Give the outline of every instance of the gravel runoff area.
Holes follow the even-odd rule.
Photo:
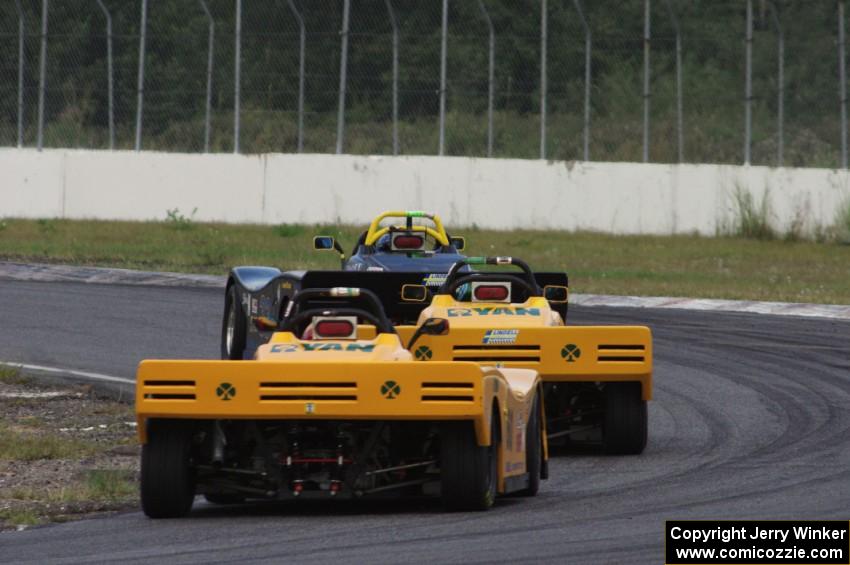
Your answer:
[[[139,453],[132,405],[102,395],[89,385],[54,384],[22,374],[18,370],[0,367],[0,530],[21,529],[52,522],[69,521],[94,514],[137,508]]]

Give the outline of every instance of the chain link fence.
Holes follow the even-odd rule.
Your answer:
[[[698,162],[830,167],[847,167],[847,138],[844,1],[840,0],[113,0],[0,0],[0,146],[151,150],[190,152],[288,152],[425,155],[433,154],[604,161]]]

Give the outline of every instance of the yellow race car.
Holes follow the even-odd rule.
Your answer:
[[[429,305],[421,311],[418,326],[398,326],[401,336],[409,335],[426,320],[435,317],[449,319],[452,328],[448,338],[423,338],[412,352],[419,361],[473,361],[484,366],[533,369],[539,373],[543,383],[549,440],[560,440],[572,443],[600,443],[606,452],[614,454],[638,454],[646,447],[648,426],[647,402],[652,396],[652,339],[650,329],[642,326],[566,326],[555,306],[568,300],[568,288],[556,285],[540,288],[529,266],[516,257],[471,257],[457,262],[449,271],[444,283]],[[402,291],[407,301],[427,301],[429,293],[423,286],[407,285]],[[518,267],[521,272],[517,274],[502,271],[464,272],[465,265],[482,269],[486,264]]]
[[[447,510],[482,510],[492,506],[495,495],[513,493],[536,495],[541,478],[547,477],[547,449],[540,380],[535,370],[487,367],[468,361],[416,362],[409,350],[425,335],[435,343],[449,332],[449,321],[444,318],[425,320],[402,341],[373,292],[357,288],[301,289],[288,305],[284,322],[268,343],[260,346],[253,361],[145,360],[138,367],[136,405],[139,435],[142,443],[141,498],[143,511],[151,518],[178,517],[190,511],[196,493],[215,503],[235,503],[246,499],[343,498],[367,496],[440,494]]]

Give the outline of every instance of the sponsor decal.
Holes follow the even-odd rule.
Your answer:
[[[426,286],[437,287],[442,286],[446,279],[448,273],[434,273],[426,275],[424,278],[423,276],[422,284]]]
[[[383,272],[384,270],[384,268],[383,267],[375,266],[369,266],[366,270],[369,272]]]
[[[305,406],[305,413],[308,414],[313,414],[315,410],[315,404],[313,403],[306,403]]]
[[[292,284],[292,283],[288,281],[284,281],[280,283],[279,288],[282,289],[291,289],[293,285]]]
[[[516,341],[520,330],[513,329],[505,330],[498,329],[496,330],[487,330],[482,340],[483,344],[491,345],[506,344],[514,344]]]
[[[433,356],[432,350],[428,347],[423,345],[416,349],[414,354],[416,359],[420,361],[425,361],[430,360]]]
[[[223,382],[216,389],[216,394],[220,399],[224,401],[228,401],[235,397],[236,393],[236,389],[231,383]]]
[[[466,317],[475,315],[480,316],[540,316],[540,308],[510,307],[482,307],[480,308],[447,308],[447,317]]]
[[[300,351],[310,352],[319,351],[337,351],[369,353],[374,351],[375,344],[344,343],[330,342],[320,342],[318,343],[286,344],[273,344],[270,350],[271,353],[290,353]]]
[[[387,399],[395,399],[401,393],[401,389],[400,385],[396,382],[392,380],[388,380],[381,386],[380,390],[382,395]]]
[[[521,462],[510,462],[505,464],[505,472],[510,473],[521,470],[525,467],[525,463]]]
[[[252,298],[254,299],[251,299],[251,307],[250,312],[251,310],[251,315],[253,316],[257,315],[258,309],[258,302],[256,298]]]
[[[335,287],[330,289],[330,296],[337,297],[356,297],[360,296],[360,288],[352,287]]]
[[[581,350],[577,345],[573,344],[567,344],[562,348],[561,352],[561,356],[568,362],[575,362],[581,355]]]

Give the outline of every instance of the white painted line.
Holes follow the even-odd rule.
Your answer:
[[[616,307],[674,309],[775,315],[780,316],[798,316],[846,320],[850,319],[850,305],[828,305],[820,304],[672,297],[648,297],[605,295],[571,293],[569,303],[579,305]],[[31,264],[0,261],[0,280],[94,283],[99,284],[127,284],[131,285],[209,288],[224,288],[226,277],[221,276],[160,272],[151,272],[99,267],[80,267],[69,265]]]
[[[82,371],[38,365],[18,363],[6,362],[0,361],[0,365],[27,370],[65,375],[69,375],[82,378],[87,379],[128,384],[135,386],[135,381],[130,379],[90,372]]]
[[[77,395],[67,392],[63,392],[57,391],[55,392],[0,392],[0,398],[7,398],[12,399],[16,398],[23,399],[48,399],[79,396],[79,392]]]
[[[589,306],[693,310],[698,311],[731,312],[754,314],[766,314],[778,316],[798,316],[845,320],[850,319],[850,305],[831,305],[804,303],[769,302],[717,299],[709,299],[674,297],[646,297],[584,294],[573,293],[570,297],[570,304]]]

